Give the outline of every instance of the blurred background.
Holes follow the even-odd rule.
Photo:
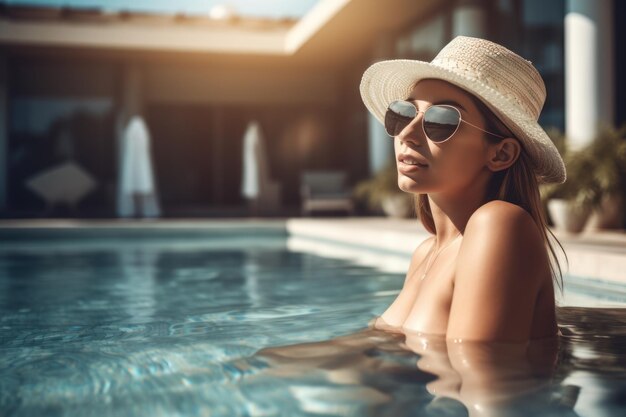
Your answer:
[[[545,80],[548,94],[539,122],[559,139],[559,149],[581,150],[593,142],[604,125],[614,132],[626,122],[626,86],[619,74],[625,73],[623,45],[626,10],[624,2],[605,0],[297,0],[219,1],[203,0],[153,1],[97,0],[0,0],[0,216],[6,218],[51,217],[107,218],[121,217],[291,216],[312,214],[313,209],[344,210],[351,215],[367,215],[377,211],[355,197],[354,190],[384,172],[393,154],[392,143],[361,102],[358,88],[362,72],[376,60],[399,58],[430,60],[456,35],[478,36],[496,41],[532,61]],[[315,192],[332,196],[315,206]],[[623,181],[612,187],[623,190]]]

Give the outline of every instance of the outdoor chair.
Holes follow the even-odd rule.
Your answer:
[[[308,215],[315,211],[322,211],[339,210],[346,211],[350,216],[354,211],[354,205],[351,196],[351,191],[347,184],[347,177],[346,173],[342,171],[327,170],[321,171],[306,171],[301,174],[301,180],[302,215]]]

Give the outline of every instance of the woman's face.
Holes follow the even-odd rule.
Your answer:
[[[394,140],[394,145],[398,175],[398,185],[404,192],[419,193],[428,193],[451,192],[463,190],[481,178],[485,181],[491,176],[491,172],[487,167],[489,145],[483,136],[483,132],[462,122],[455,134],[448,140],[442,143],[435,143],[426,138],[422,126],[423,113],[419,114]],[[445,81],[434,79],[425,79],[416,84],[407,100],[411,102],[422,112],[433,104],[450,104],[459,109],[462,119],[483,129],[485,128],[484,119],[468,94],[461,89]],[[410,154],[427,161],[428,167],[410,169],[397,159],[400,154]]]

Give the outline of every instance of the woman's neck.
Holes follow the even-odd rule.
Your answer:
[[[463,233],[469,219],[476,209],[485,203],[484,198],[480,196],[468,194],[464,194],[452,196],[440,194],[430,195],[429,193],[428,197],[431,211],[436,230],[437,247],[440,247],[458,236],[459,233]]]

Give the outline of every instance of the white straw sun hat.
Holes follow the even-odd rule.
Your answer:
[[[479,98],[511,131],[521,141],[531,160],[539,183],[563,183],[566,179],[566,171],[562,158],[551,139],[537,122],[546,98],[546,89],[542,78],[531,62],[498,44],[484,39],[462,36],[457,36],[445,46],[431,62],[404,59],[381,61],[370,66],[363,75],[360,86],[361,98],[368,109],[383,125],[386,109],[391,102],[408,98],[415,84],[421,79],[432,78],[444,80],[464,89]]]

